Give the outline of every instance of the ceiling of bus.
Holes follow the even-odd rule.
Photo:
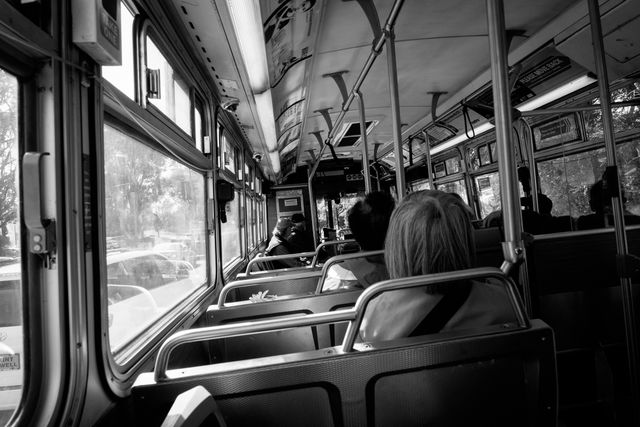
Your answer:
[[[317,135],[324,141],[329,132],[329,125],[319,110],[327,109],[332,122],[337,120],[343,101],[339,88],[327,74],[341,71],[348,91],[352,88],[370,52],[374,35],[358,0],[265,0],[260,2],[263,23],[281,169],[280,179],[298,166],[310,163],[321,151]],[[485,2],[462,0],[406,0],[395,25],[397,66],[403,139],[415,134],[431,122],[432,97],[429,92],[445,92],[438,101],[437,116],[457,106],[461,100],[476,94],[490,81],[489,54]],[[254,151],[263,154],[262,167],[269,177],[275,177],[245,68],[239,53],[226,0],[213,0],[209,2],[191,2],[174,0],[174,5],[199,48],[224,99],[231,97],[240,99],[235,118]],[[520,30],[521,34],[513,38],[510,47],[510,65],[549,45],[564,29],[564,42],[574,50],[576,44],[588,44],[580,33],[580,23],[587,19],[587,2],[572,0],[510,0],[505,2],[506,29]],[[386,54],[383,50],[360,88],[364,99],[367,120],[374,123],[368,138],[369,154],[377,144],[381,155],[388,153],[392,143],[392,122]],[[393,4],[393,0],[374,0],[379,19],[383,25]],[[360,142],[351,147],[335,148],[338,156],[360,159]],[[359,121],[358,102],[353,102],[343,121],[343,126]],[[603,12],[624,0],[601,1]],[[486,119],[471,111],[471,120],[477,124]],[[571,61],[574,73],[587,71],[575,62]],[[330,150],[326,150],[322,158],[331,158]]]

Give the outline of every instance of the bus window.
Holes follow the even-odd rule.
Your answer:
[[[18,82],[14,76],[0,69],[0,180],[3,190],[0,213],[0,425],[6,425],[20,402],[24,378],[25,362],[22,303],[22,275],[20,247],[19,206],[18,158],[18,150]]]
[[[592,213],[589,203],[589,190],[594,183],[601,179],[606,166],[606,154],[604,148],[593,150],[544,161],[538,163],[538,172],[540,180],[540,187],[543,193],[549,197],[553,203],[552,215],[556,216],[569,215],[575,218]],[[640,214],[640,179],[637,172],[640,165],[640,140],[637,139],[626,143],[620,144],[616,147],[620,178],[626,201],[625,207],[628,212],[636,215]]]
[[[207,276],[206,246],[201,243],[206,240],[204,177],[185,166],[112,127],[107,125],[104,129],[105,213],[107,252],[107,279],[109,339],[112,352],[116,352],[197,289],[205,284]]]
[[[461,196],[464,201],[468,204],[468,197],[466,188],[465,183],[463,179],[459,180],[445,183],[440,183],[436,184],[436,189],[442,191],[451,193],[455,193]]]
[[[475,183],[478,194],[478,199],[480,207],[480,215],[482,219],[492,212],[501,209],[499,176],[498,172],[475,176]]]
[[[102,69],[102,76],[128,97],[135,101],[135,88],[134,84],[135,80],[134,69],[134,43],[133,32],[134,16],[125,3],[121,3],[121,29],[122,65],[116,66],[104,66]]]
[[[241,256],[240,216],[239,212],[240,200],[240,193],[236,191],[234,199],[226,204],[226,216],[227,220],[225,223],[221,223],[221,236],[222,258],[222,265],[226,266]]]
[[[146,65],[147,69],[160,70],[160,83],[159,94],[152,97],[148,97],[148,101],[152,104],[173,121],[188,134],[191,135],[191,104],[189,91],[189,87],[182,77],[177,73],[149,36],[146,36]]]

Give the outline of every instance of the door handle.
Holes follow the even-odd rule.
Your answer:
[[[23,198],[24,214],[25,221],[28,233],[28,244],[29,252],[38,255],[50,255],[45,261],[53,261],[53,255],[55,252],[55,220],[44,218],[41,202],[42,197],[41,178],[41,159],[50,154],[45,152],[28,152],[23,155],[22,168]]]

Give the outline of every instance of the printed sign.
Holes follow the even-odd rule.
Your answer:
[[[0,354],[0,371],[16,370],[20,370],[20,354]]]
[[[539,150],[559,145],[565,143],[577,141],[581,139],[581,135],[577,119],[575,114],[572,113],[541,124],[533,128],[533,133],[536,150]]]

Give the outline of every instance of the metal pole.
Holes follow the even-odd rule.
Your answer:
[[[376,41],[374,39],[373,47],[367,59],[363,68],[357,78],[355,83],[350,92],[349,96],[343,105],[340,113],[336,120],[332,129],[327,138],[330,141],[339,127],[355,97],[355,92],[359,90],[379,54],[385,44],[387,37],[384,30]],[[393,27],[403,4],[405,0],[396,0],[393,5],[384,26],[385,29]],[[321,160],[322,155],[327,145],[323,145],[315,163],[312,168],[310,174],[310,179],[312,179]]]
[[[310,214],[312,221],[312,232],[313,236],[314,248],[318,246],[318,227],[317,212],[317,208],[313,188],[312,179],[312,175],[309,175],[308,182],[308,189],[310,208]]]
[[[614,132],[612,122],[611,103],[604,49],[599,7],[597,0],[589,0],[589,10],[592,38],[602,112],[605,148],[607,155],[607,165],[611,168],[617,168],[617,162],[615,149]],[[638,354],[635,325],[635,316],[633,304],[633,293],[630,277],[620,277],[628,359],[632,397],[631,406],[636,426],[640,418],[639,410],[640,404],[638,384]],[[628,253],[628,246],[625,232],[624,211],[619,182],[616,177],[617,190],[612,198],[611,203],[613,214],[618,259],[620,264],[625,262],[625,258]]]
[[[364,104],[363,97],[359,90],[354,93],[359,102],[360,118],[361,135],[362,165],[364,174],[365,188],[366,193],[371,193],[371,183],[369,166],[366,125],[365,110]]]
[[[384,29],[388,36],[387,53],[388,73],[391,104],[391,109],[393,126],[394,148],[394,154],[396,161],[396,188],[398,201],[401,201],[406,192],[405,176],[404,171],[404,163],[402,151],[401,123],[400,116],[397,71],[395,49],[395,37],[393,27],[389,27]]]
[[[513,153],[513,147],[511,143],[512,127],[511,108],[509,82],[507,71],[507,57],[505,33],[504,8],[502,0],[487,0],[487,12],[492,79],[493,85],[493,100],[495,108],[495,128],[497,145],[503,221],[504,223],[505,242],[503,242],[503,251],[505,262],[502,268],[507,270],[522,259],[523,253],[521,237],[522,228],[518,187],[518,180]]]
[[[434,190],[435,188],[433,180],[432,166],[431,157],[430,137],[426,130],[422,130],[425,141],[426,146],[425,151],[425,159],[427,166],[427,170],[429,186],[431,190]]]
[[[365,64],[358,77],[352,89],[348,98],[344,104],[340,113],[334,124],[333,128],[330,132],[327,138],[329,142],[339,127],[355,96],[355,92],[358,92],[365,78],[368,74],[375,60],[378,56],[386,41],[387,34],[383,31],[376,41],[374,39],[374,45]],[[309,172],[308,182],[308,186],[310,198],[310,203],[314,204],[312,185],[312,181],[327,145],[325,143],[321,148],[316,161]],[[393,28],[398,15],[405,0],[396,0],[393,5],[383,28]],[[312,215],[312,225],[314,236],[314,240],[317,244],[318,225],[316,215]],[[378,189],[380,189],[380,184],[378,179]]]

